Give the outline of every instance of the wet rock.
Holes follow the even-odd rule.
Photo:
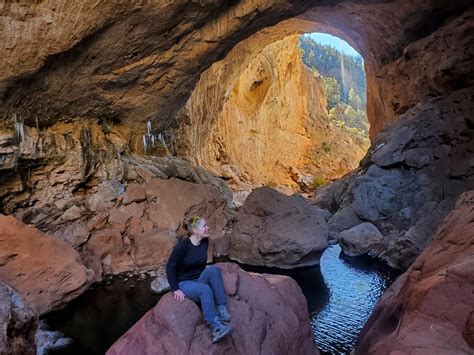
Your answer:
[[[154,273],[156,277],[152,282],[150,286],[152,291],[153,292],[157,294],[161,294],[170,290],[170,286],[167,278],[165,265],[164,266],[160,268]]]
[[[37,348],[36,355],[47,355],[52,350],[60,350],[72,344],[73,339],[65,336],[62,332],[58,331],[52,331],[48,329],[47,325],[40,321],[40,326],[37,331],[35,336]]]
[[[474,190],[461,195],[454,210],[444,220],[429,244],[418,257],[415,262],[384,294],[361,332],[355,354],[415,353],[420,354],[471,354],[474,349],[472,339],[472,317],[474,305],[474,243]]]
[[[0,281],[0,354],[19,354],[32,355],[36,354],[35,332],[38,326],[38,317],[35,311],[25,303],[21,295],[13,289]]]
[[[319,354],[315,345],[305,298],[295,281],[288,277],[273,275],[261,275],[244,272],[236,264],[216,264],[222,270],[229,309],[232,316],[231,325],[236,329],[232,335],[218,343],[212,345],[210,329],[206,324],[197,305],[188,299],[183,302],[176,301],[171,293],[164,295],[155,307],[151,310],[119,339],[112,346],[107,352],[108,355],[119,354],[153,353],[234,354]]]
[[[373,224],[366,222],[339,233],[338,237],[338,241],[344,254],[352,257],[359,256],[369,253],[372,255],[377,255],[382,249],[384,241],[383,235],[381,233]]]
[[[311,205],[299,197],[289,197],[269,188],[258,188],[251,193],[237,214],[230,237],[230,258],[247,264],[273,266],[283,268],[291,268],[318,264],[320,255],[327,246],[328,230],[327,224],[319,209]]]
[[[44,234],[33,228],[29,227],[18,221],[14,217],[0,215],[0,280],[9,284],[17,289],[25,299],[26,303],[31,306],[40,314],[56,309],[63,306],[87,289],[92,282],[93,272],[85,267],[81,262],[79,254],[67,243],[54,237]]]

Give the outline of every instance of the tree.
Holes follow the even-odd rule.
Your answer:
[[[347,106],[344,112],[345,121],[347,126],[351,127],[355,127],[356,125],[357,117],[357,113],[351,105],[347,105]]]
[[[341,100],[341,92],[339,84],[335,78],[331,77],[324,77],[323,79],[324,83],[326,96],[327,100],[327,109],[329,110],[337,105]]]
[[[348,97],[349,103],[355,110],[361,110],[362,108],[362,101],[360,97],[355,92],[354,88],[351,88],[349,91]]]

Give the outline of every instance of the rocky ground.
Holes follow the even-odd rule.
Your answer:
[[[247,273],[232,263],[216,264],[222,271],[229,309],[232,319],[230,323],[235,329],[234,333],[229,337],[216,344],[212,344],[210,330],[203,320],[200,310],[194,302],[187,300],[182,303],[174,299],[171,293],[165,295],[152,310],[144,316],[107,351],[108,355],[119,354],[153,353],[232,354],[319,354],[315,344],[309,318],[306,301],[298,285],[290,277]]]

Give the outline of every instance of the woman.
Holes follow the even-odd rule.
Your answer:
[[[220,269],[215,266],[210,266],[206,267],[208,246],[209,242],[207,238],[209,229],[204,218],[195,215],[191,220],[187,227],[190,232],[190,236],[181,240],[174,248],[169,258],[167,265],[167,277],[175,299],[182,302],[187,297],[196,302],[200,301],[204,317],[212,331],[212,341],[215,343],[233,332],[233,327],[226,325],[222,321],[230,321],[230,315],[227,308],[227,304],[222,277]]]

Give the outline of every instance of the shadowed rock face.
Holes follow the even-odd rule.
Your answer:
[[[420,104],[408,111],[391,126],[386,128],[375,140],[365,159],[361,163],[362,167],[343,179],[318,191],[316,199],[317,204],[336,212],[328,222],[331,236],[336,236],[340,232],[366,221],[375,224],[385,237],[384,240],[373,254],[386,261],[393,267],[407,269],[421,251],[427,245],[440,222],[452,209],[458,196],[464,191],[474,189],[474,172],[472,163],[474,159],[474,127],[471,122],[471,114],[474,110],[474,103],[471,89],[462,89],[442,98],[435,98]]]
[[[210,329],[206,324],[199,309],[195,303],[187,299],[182,303],[174,299],[171,293],[166,294],[153,309],[144,316],[107,351],[107,355],[141,353],[145,354],[158,353],[197,354],[271,354],[277,355],[296,354],[318,354],[310,325],[306,301],[299,287],[294,280],[285,276],[252,274],[244,271],[234,264],[225,263],[216,265],[221,268],[228,301],[228,307],[232,317],[231,324],[235,329],[232,335],[218,343],[212,345]]]
[[[461,195],[454,210],[448,215],[439,228],[430,245],[426,248],[407,272],[386,291],[361,333],[355,354],[385,354],[389,353],[432,354],[471,354],[474,350],[473,323],[474,301],[474,190]]]
[[[0,281],[0,354],[20,354],[31,355],[36,354],[35,332],[38,326],[38,318],[36,312],[30,307],[25,304],[20,294],[10,287]]]

